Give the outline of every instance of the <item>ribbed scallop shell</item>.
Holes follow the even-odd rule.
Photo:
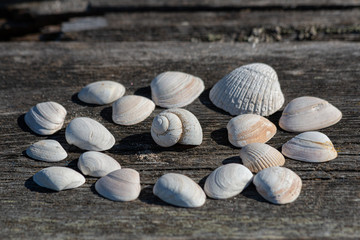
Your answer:
[[[166,108],[172,108],[183,107],[193,102],[204,90],[204,85],[203,81],[199,78],[189,74],[181,72],[164,72],[159,75],[152,80],[151,85],[152,98],[156,105]]]
[[[41,140],[33,144],[27,148],[26,153],[28,156],[34,159],[49,162],[55,162],[60,161],[66,158],[67,157],[67,153],[57,140],[52,140],[48,139],[46,140]]]
[[[120,165],[116,160],[109,156],[100,152],[90,151],[89,151],[80,155],[77,166],[81,171],[84,175],[87,175],[95,177],[102,177],[116,170],[121,169]]]
[[[262,143],[252,143],[247,145],[240,150],[240,158],[242,159],[243,165],[250,169],[250,171],[257,173],[263,169],[275,166],[281,166],[285,164],[285,159],[283,155],[279,151],[272,147],[266,144]]]
[[[89,84],[83,88],[82,88],[78,94],[78,98],[82,101],[86,103],[93,104],[103,105],[111,103],[115,101],[121,97],[125,94],[125,88],[122,84],[112,81],[98,81]]]
[[[131,95],[121,97],[121,98],[114,102],[112,108],[112,118],[115,123],[122,125],[133,125],[141,122],[147,118],[151,114],[155,108],[154,102],[147,98],[141,96]]]
[[[210,92],[210,99],[214,105],[228,112],[232,115],[237,115],[251,113],[263,116],[267,116],[272,114],[280,109],[284,102],[284,97],[280,87],[277,75],[274,69],[266,64],[257,63],[241,66],[230,73],[214,85]]]
[[[287,131],[292,132],[302,132],[307,131],[316,130],[328,127],[335,124],[340,121],[342,117],[342,113],[335,107],[333,105],[322,99],[314,97],[308,97],[306,96],[293,99],[285,108],[279,121],[280,127]]]
[[[275,135],[277,130],[275,125],[267,119],[261,116],[253,114],[245,114],[237,116],[231,119],[227,125],[228,134],[228,138],[231,144],[237,147],[243,147],[248,144],[257,142],[264,143],[271,139]]]
[[[25,116],[25,121],[31,130],[38,134],[43,135],[50,135],[60,130],[63,125],[65,118],[67,113],[65,108],[61,105],[55,102],[45,102],[39,103],[28,111]]]
[[[334,147],[331,141],[325,134],[318,132],[306,132],[298,135],[293,138],[286,143],[282,147],[282,153],[286,156],[293,159],[308,162],[324,162],[329,161],[337,157],[337,152]]]

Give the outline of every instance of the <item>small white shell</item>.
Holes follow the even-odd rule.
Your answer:
[[[80,155],[77,166],[81,171],[84,175],[87,175],[95,177],[102,177],[116,170],[121,169],[120,165],[116,160],[109,156],[100,152],[90,151],[89,151]]]
[[[141,96],[131,95],[121,97],[121,98],[114,102],[112,106],[112,118],[115,123],[122,125],[133,125],[141,122],[147,118],[154,110],[155,106],[154,102],[147,98]]]
[[[301,178],[295,173],[289,169],[282,167],[271,167],[263,170],[256,174],[254,178],[253,182],[259,194],[264,198],[270,202],[276,204],[285,204],[290,203],[296,200],[299,195],[301,191],[302,183]]]
[[[216,169],[210,174],[206,180],[204,187],[205,193],[210,197],[216,199],[224,199],[232,197],[237,195],[243,191],[252,181],[253,175],[249,169],[244,166],[240,164],[231,163],[231,164],[224,165]]]
[[[152,80],[151,85],[152,99],[156,105],[166,108],[172,108],[183,107],[193,102],[204,90],[204,85],[203,81],[199,78],[189,74],[180,72],[164,72],[159,75],[154,79]]]
[[[155,142],[159,145],[163,147],[169,147],[174,145],[178,143],[185,145],[201,145],[203,136],[201,126],[197,118],[190,112],[184,109],[174,108],[176,109],[169,109],[162,112],[154,118],[151,129],[151,134]]]
[[[65,108],[61,105],[55,102],[44,102],[37,104],[28,111],[25,116],[25,121],[31,130],[38,134],[43,135],[50,135],[60,130],[63,125],[65,118],[67,113]]]
[[[115,101],[121,97],[125,94],[125,88],[122,84],[112,81],[98,81],[89,84],[83,88],[81,90],[78,94],[78,98],[82,101],[86,103],[93,104],[103,105],[111,103]]]
[[[274,69],[266,64],[258,63],[252,63],[254,64],[245,65],[237,68],[214,85],[210,92],[210,99],[214,105],[228,112],[232,115],[237,115],[249,113],[253,113],[263,116],[267,116],[272,114],[281,108],[284,102],[284,97],[281,90],[277,75]]]
[[[200,186],[191,179],[185,175],[173,173],[169,173],[160,177],[157,181],[153,189],[153,193],[158,197],[164,201],[170,204],[181,207],[198,207],[202,206],[205,202],[206,196],[204,192]]]
[[[237,147],[243,147],[248,144],[257,142],[264,143],[268,141],[275,135],[277,130],[275,125],[267,119],[261,116],[253,114],[245,114],[237,116],[231,119],[227,125],[228,134],[228,138],[231,144]]]
[[[63,148],[58,141],[49,139],[47,140],[41,140],[33,144],[27,148],[26,153],[28,156],[34,159],[49,162],[55,162],[60,161],[66,158],[67,157],[67,153]]]
[[[135,200],[139,196],[141,189],[140,181],[140,177],[138,172],[133,169],[125,168],[116,170],[101,178],[96,182],[95,187],[96,191],[101,195],[106,198],[115,201],[130,201]]]
[[[308,97],[306,96],[293,99],[285,108],[279,121],[280,127],[287,131],[292,132],[302,132],[307,131],[316,130],[328,127],[335,124],[340,121],[342,117],[342,113],[335,107],[333,105],[322,99],[314,97]]]
[[[54,166],[43,169],[35,174],[33,177],[34,182],[42,187],[58,191],[75,188],[79,187],[85,183],[85,178],[79,173],[72,169],[65,167],[60,167]]]
[[[298,135],[293,138],[286,143],[282,147],[282,153],[286,156],[293,159],[308,162],[324,162],[329,161],[337,157],[337,152],[334,147],[331,141],[325,134],[318,132],[306,132]]]
[[[76,146],[82,149],[87,150],[98,151],[102,151],[110,149],[115,143],[115,138],[103,125],[96,121],[92,119],[85,117],[80,117],[72,120],[68,125],[65,132],[65,136],[68,143]]]

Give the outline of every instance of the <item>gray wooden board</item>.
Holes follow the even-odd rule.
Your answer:
[[[105,238],[110,239],[195,238],[210,239],[214,238],[303,239],[317,238],[328,239],[358,238],[360,234],[360,201],[359,126],[360,104],[359,87],[360,73],[359,64],[360,56],[358,43],[331,42],[279,44],[182,43],[170,42],[146,43],[142,42],[126,43],[107,42],[101,43],[70,42],[66,43],[0,43],[0,124],[0,167],[1,171],[0,182],[0,238],[44,239]],[[253,184],[237,197],[221,201],[208,199],[203,207],[195,209],[178,208],[166,204],[152,194],[152,187],[158,177],[166,173],[173,172],[186,174],[202,185],[207,175],[220,165],[232,162],[241,163],[238,150],[229,144],[225,127],[231,116],[213,106],[207,97],[211,86],[234,68],[252,62],[264,62],[276,68],[287,103],[293,98],[306,95],[324,98],[339,108],[343,114],[343,119],[337,124],[321,131],[329,136],[339,153],[338,159],[320,164],[305,163],[287,159],[285,166],[295,171],[304,180],[300,197],[292,204],[279,206],[268,203],[257,193]],[[116,137],[116,145],[106,153],[118,160],[122,166],[137,169],[141,174],[142,191],[138,200],[124,203],[110,201],[99,196],[94,189],[95,178],[87,177],[87,182],[79,188],[57,193],[38,187],[31,178],[37,171],[49,166],[68,166],[75,169],[81,150],[67,144],[64,138],[64,129],[52,136],[45,137],[33,134],[24,124],[23,114],[36,103],[50,100],[60,103],[68,110],[65,126],[75,117],[87,116],[97,120],[106,126]],[[167,70],[184,71],[200,77],[205,81],[206,91],[187,108],[197,116],[203,128],[204,143],[196,147],[175,146],[170,148],[161,148],[154,143],[149,133],[153,117],[164,109],[157,108],[147,120],[134,126],[127,127],[116,125],[111,121],[111,106],[91,106],[81,103],[76,97],[76,93],[87,83],[104,79],[119,81],[126,86],[127,94],[137,94],[150,97],[149,84],[156,75]],[[48,138],[58,140],[69,153],[69,158],[58,163],[46,163],[33,160],[24,155],[24,150],[35,141]],[[279,130],[269,144],[278,148],[296,134]],[[268,118],[277,124],[281,113],[279,112]]]

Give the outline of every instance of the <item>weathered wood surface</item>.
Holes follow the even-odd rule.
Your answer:
[[[43,239],[105,238],[110,239],[151,239],[155,238],[178,239],[188,238],[197,239],[239,238],[248,239],[295,239],[357,239],[360,235],[360,160],[359,156],[360,76],[358,43],[327,42],[294,44],[232,44],[228,43],[200,44],[166,42],[162,43],[94,43],[75,42],[71,43],[0,43],[0,122],[0,155],[1,159],[0,196],[1,215],[0,220],[0,238]],[[296,97],[307,95],[325,98],[343,111],[343,119],[336,125],[322,130],[333,142],[339,153],[338,158],[327,163],[317,164],[304,163],[288,159],[285,166],[295,171],[303,179],[303,188],[300,196],[294,204],[279,206],[268,203],[257,193],[253,184],[237,197],[222,201],[208,199],[203,207],[196,209],[177,208],[166,204],[152,194],[152,187],[158,177],[169,172],[174,172],[186,174],[201,184],[209,173],[220,165],[232,162],[240,163],[239,150],[232,147],[227,140],[226,124],[231,117],[211,104],[208,97],[209,90],[216,81],[236,67],[251,62],[263,62],[271,65],[277,70],[282,88],[287,102]],[[36,103],[51,100],[61,103],[68,111],[66,125],[73,117],[88,116],[104,124],[116,137],[116,145],[106,153],[118,160],[123,167],[131,167],[141,172],[142,192],[138,200],[126,203],[112,202],[101,197],[94,190],[95,178],[87,177],[87,182],[81,188],[56,193],[37,186],[32,179],[33,174],[45,167],[57,165],[76,168],[77,159],[82,151],[66,143],[63,129],[57,134],[47,137],[34,135],[24,124],[23,114]],[[205,81],[206,91],[193,103],[186,108],[198,117],[204,132],[203,144],[196,147],[175,146],[170,148],[161,148],[154,143],[149,132],[153,117],[164,109],[158,108],[145,122],[127,127],[115,125],[111,120],[111,106],[91,106],[81,103],[76,97],[76,93],[89,82],[104,79],[116,80],[124,84],[128,94],[137,94],[150,97],[149,84],[156,75],[167,70],[185,71],[200,77]],[[70,156],[60,163],[46,163],[33,160],[24,155],[24,150],[35,141],[47,138],[59,140]],[[269,144],[277,148],[296,134],[279,130]],[[277,124],[280,112],[268,118]]]

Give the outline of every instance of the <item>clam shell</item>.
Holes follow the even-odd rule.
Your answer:
[[[277,130],[275,125],[270,121],[262,116],[251,114],[244,114],[238,116],[231,119],[227,125],[228,134],[228,138],[231,144],[237,147],[243,147],[248,144],[257,142],[260,143],[264,143],[268,141],[275,135]]]
[[[204,90],[204,85],[203,81],[199,78],[189,74],[180,72],[164,72],[159,75],[152,80],[151,85],[152,99],[156,105],[166,108],[172,108],[183,107],[193,102]]]
[[[137,199],[140,193],[141,189],[140,181],[140,177],[138,172],[132,169],[126,168],[116,170],[101,178],[96,182],[95,187],[96,191],[101,195],[106,198],[115,201],[131,201]]]
[[[252,181],[253,175],[249,169],[242,165],[233,163],[231,164],[224,165],[216,169],[210,174],[206,180],[204,188],[205,193],[210,197],[216,199],[224,199],[232,197],[237,195],[243,191]]]
[[[100,152],[90,151],[89,151],[80,155],[77,166],[81,171],[84,175],[87,175],[95,177],[102,177],[116,170],[121,169],[120,165],[116,160],[109,156]]]
[[[169,173],[160,177],[157,181],[153,189],[153,193],[162,200],[170,204],[181,207],[198,207],[202,206],[205,202],[206,196],[204,192],[198,184],[188,177],[184,175],[180,174],[173,173]]]
[[[58,141],[49,139],[47,140],[42,140],[35,143],[28,147],[26,151],[26,154],[30,157],[34,159],[49,162],[55,162],[60,161],[66,158],[67,157],[67,153]]]
[[[111,103],[122,97],[125,93],[125,88],[122,84],[112,81],[98,81],[89,84],[83,88],[82,88],[78,94],[78,98],[82,101],[86,103],[93,104],[103,105]]]
[[[115,123],[122,125],[133,125],[141,122],[147,118],[155,109],[155,104],[149,99],[141,96],[131,95],[122,97],[115,102],[114,101],[112,108],[112,118]]]
[[[282,153],[286,156],[293,159],[308,162],[324,162],[329,161],[337,157],[337,152],[334,147],[331,141],[325,134],[318,132],[306,132],[298,135],[293,138],[286,143],[282,147]]]
[[[195,115],[188,111],[184,109],[174,108],[176,109],[169,109],[162,112],[154,118],[151,129],[151,134],[155,142],[159,145],[163,147],[169,147],[174,145],[178,143],[185,145],[201,145],[203,137],[201,125]]]
[[[266,64],[258,63],[251,64],[242,66],[236,69],[227,75],[214,85],[210,92],[210,99],[214,105],[228,112],[232,115],[237,115],[251,113],[263,116],[267,116],[272,114],[280,109],[284,102],[284,97],[280,87],[277,75],[274,69]]]
[[[291,132],[302,132],[307,131],[316,130],[328,127],[335,124],[340,121],[342,117],[342,113],[335,107],[333,105],[322,99],[314,97],[308,97],[306,96],[293,99],[285,108],[279,121],[280,127],[285,130]]]
[[[40,135],[50,135],[60,130],[63,125],[65,118],[67,113],[65,108],[61,105],[55,102],[42,102],[44,103],[39,103],[35,106],[30,109],[25,115],[25,121],[31,130]]]
[[[263,169],[275,166],[281,166],[285,164],[285,159],[283,155],[279,151],[272,147],[266,144],[262,143],[252,143],[247,145],[240,150],[240,158],[242,159],[243,165],[250,169],[250,171],[257,173]]]
[[[60,167],[54,166],[43,169],[35,174],[33,177],[34,182],[42,187],[43,187],[57,191],[65,190],[79,187],[85,183],[85,178],[79,173],[72,169],[65,167]]]
[[[290,203],[296,200],[299,195],[301,191],[302,183],[301,178],[295,173],[289,169],[282,167],[271,167],[263,170],[256,174],[254,178],[253,182],[259,194],[268,201],[275,204],[285,204]]]
[[[82,149],[87,150],[98,151],[102,151],[110,149],[115,143],[115,139],[111,133],[100,123],[92,119],[85,117],[80,117],[72,120],[68,125],[65,132],[65,136],[68,143],[76,146]]]

